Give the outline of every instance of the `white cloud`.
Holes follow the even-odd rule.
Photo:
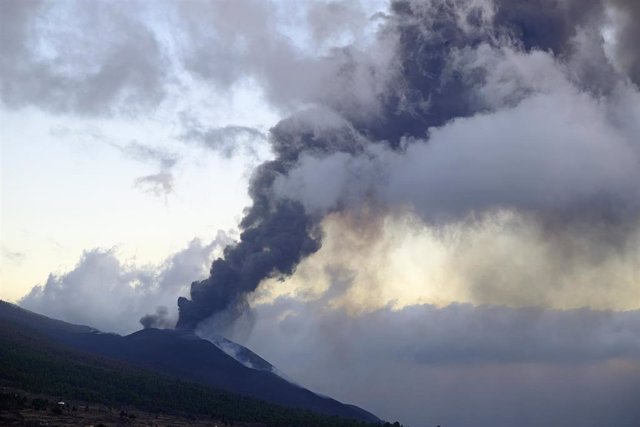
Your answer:
[[[140,329],[140,318],[160,307],[167,308],[166,318],[177,320],[177,297],[186,293],[191,282],[206,275],[215,252],[230,241],[225,235],[221,234],[213,243],[205,244],[199,240],[194,240],[183,250],[169,257],[160,265],[138,266],[121,261],[114,250],[103,250],[97,249],[85,252],[74,269],[63,274],[57,275],[51,274],[43,285],[35,286],[18,304],[28,309],[55,318],[78,324],[85,324],[107,332],[130,333]]]

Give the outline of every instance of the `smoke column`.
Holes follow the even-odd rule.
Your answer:
[[[250,189],[253,205],[247,212],[240,225],[243,230],[240,236],[240,242],[225,248],[224,257],[213,261],[210,277],[191,286],[191,300],[182,297],[178,301],[180,315],[177,328],[193,329],[198,323],[219,312],[226,310],[242,312],[245,295],[255,290],[263,279],[276,275],[291,275],[299,261],[319,249],[321,236],[318,227],[319,218],[314,218],[306,214],[302,204],[294,200],[272,200],[272,187],[276,177],[287,173],[297,162],[302,152],[309,152],[319,155],[343,150],[352,151],[355,144],[355,136],[352,130],[338,127],[319,135],[312,129],[301,129],[295,117],[281,123],[272,130],[273,145],[277,159],[262,164],[253,175]],[[296,129],[292,135],[290,128]]]
[[[484,1],[458,0],[393,1],[380,34],[394,34],[396,39],[394,60],[386,72],[392,75],[373,112],[366,115],[344,106],[350,104],[341,99],[323,99],[315,109],[296,114],[282,121],[271,130],[270,139],[276,158],[259,166],[251,180],[250,193],[253,203],[242,220],[240,242],[225,248],[223,257],[213,261],[209,279],[192,283],[190,299],[180,297],[177,328],[194,329],[201,322],[219,313],[230,313],[232,322],[246,307],[245,296],[256,289],[264,278],[291,275],[302,259],[317,251],[321,246],[320,214],[307,212],[299,201],[274,196],[274,183],[278,177],[286,176],[299,165],[303,157],[323,158],[336,153],[347,153],[356,157],[365,147],[376,144],[401,154],[407,138],[421,138],[428,142],[429,129],[446,124],[453,119],[490,111],[492,107],[477,95],[476,88],[487,80],[488,69],[478,68],[477,73],[462,73],[453,66],[452,58],[461,52],[483,45],[494,47],[508,46],[522,52],[549,52],[557,59],[568,55],[573,47],[571,41],[582,28],[602,23],[608,6],[626,13],[638,12],[637,2],[589,0]],[[638,63],[637,52],[628,48],[633,31],[632,24],[622,22],[617,50],[621,68],[629,79],[637,78]],[[606,94],[611,81],[582,80],[575,83],[582,90]],[[504,102],[517,103],[517,94]],[[349,80],[349,68],[341,78]]]

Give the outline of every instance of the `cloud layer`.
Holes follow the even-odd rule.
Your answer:
[[[621,313],[584,309],[572,310],[518,309],[496,306],[478,306],[454,304],[441,308],[428,305],[416,305],[397,310],[385,308],[354,317],[341,309],[332,308],[325,297],[302,303],[300,299],[283,297],[269,303],[256,306],[254,331],[246,343],[277,366],[284,367],[287,375],[321,392],[360,404],[367,404],[370,409],[389,418],[399,418],[412,425],[488,425],[559,426],[576,424],[594,426],[609,422],[622,426],[632,426],[640,417],[633,398],[639,392],[640,364],[640,314],[637,310]]]

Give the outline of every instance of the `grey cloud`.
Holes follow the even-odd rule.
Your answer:
[[[337,152],[356,153],[362,152],[367,141],[354,127],[348,120],[334,110],[326,108],[314,108],[304,110],[282,120],[270,130],[272,147],[284,161],[291,166],[295,166],[298,161],[306,156],[321,157]]]
[[[244,153],[253,156],[257,156],[256,144],[263,143],[267,141],[267,136],[262,132],[256,128],[245,126],[231,125],[214,128],[207,128],[198,123],[191,121],[184,121],[186,130],[180,137],[183,141],[194,142],[219,153],[228,158],[233,156],[238,153]]]
[[[556,63],[544,59],[541,70],[550,76],[543,80],[548,87],[535,88],[513,107],[503,107],[494,112],[456,119],[441,127],[430,129],[426,144],[421,140],[406,140],[401,152],[374,145],[353,153],[340,152],[327,156],[305,155],[288,174],[277,177],[275,191],[278,197],[300,200],[309,212],[324,212],[367,199],[365,195],[373,196],[385,204],[412,206],[425,220],[434,222],[464,217],[469,214],[498,209],[513,209],[559,217],[582,217],[586,215],[613,220],[635,220],[640,213],[638,186],[640,179],[640,155],[636,123],[639,117],[637,107],[626,107],[628,96],[637,101],[640,96],[632,86],[624,85],[608,99],[599,99],[580,92],[556,70]],[[502,92],[513,94],[517,86],[503,80],[498,84],[488,83],[486,87],[490,97],[497,100]]]
[[[26,255],[25,253],[20,252],[16,251],[12,251],[6,248],[2,247],[1,254],[3,259],[5,259],[13,263],[20,263],[25,259]]]
[[[156,173],[139,177],[134,181],[134,185],[144,189],[159,197],[167,198],[174,190],[174,176],[172,170],[179,160],[179,156],[166,150],[149,146],[133,141],[122,147],[114,144],[115,147],[121,151],[127,156],[142,162],[146,162],[157,163],[160,170]]]
[[[167,61],[151,29],[144,25],[139,3],[70,2],[63,5],[32,1],[8,1],[3,3],[2,25],[3,31],[2,38],[0,94],[5,105],[12,109],[32,105],[57,113],[71,113],[83,115],[110,114],[117,111],[132,112],[156,105],[164,98]]]
[[[637,42],[640,38],[640,29],[637,24],[640,19],[640,5],[637,1],[631,0],[609,0],[609,3],[619,10],[616,46],[617,59],[622,67],[628,74],[635,84],[640,86],[640,54],[637,46]]]
[[[131,141],[123,147],[118,147],[123,153],[138,161],[158,163],[161,169],[170,169],[178,162],[179,158],[177,154],[158,148],[142,144],[136,141]]]
[[[277,177],[273,186],[275,197],[300,201],[310,215],[324,216],[337,211],[348,218],[354,217],[367,232],[358,234],[357,239],[379,249],[369,255],[380,263],[402,242],[401,238],[379,246],[376,239],[383,234],[379,218],[387,218],[385,225],[408,221],[401,215],[408,210],[413,213],[409,220],[424,223],[411,230],[410,235],[417,236],[423,226],[446,237],[437,240],[442,251],[432,255],[451,268],[437,271],[446,275],[438,280],[462,290],[455,295],[475,302],[517,305],[566,306],[579,303],[591,306],[619,306],[623,297],[630,308],[637,304],[634,290],[638,275],[640,207],[640,147],[638,143],[639,93],[626,84],[610,99],[596,98],[575,89],[565,81],[562,85],[553,84],[553,90],[529,95],[513,107],[502,108],[497,111],[454,120],[442,127],[432,129],[426,143],[421,140],[406,140],[402,152],[368,144],[358,151],[322,155],[304,154],[290,171]],[[393,284],[379,283],[396,279],[390,273],[377,280],[374,274],[367,285],[374,296],[379,286],[393,288]],[[362,269],[382,273],[386,267],[372,262]],[[516,220],[500,220],[506,210]],[[346,218],[343,226],[346,231],[353,226]]]
[[[134,182],[134,186],[142,188],[156,196],[166,198],[169,194],[173,193],[174,187],[174,176],[169,172],[164,172],[162,171],[155,174],[148,175],[137,178]]]
[[[314,103],[338,107],[349,111],[354,115],[367,115],[376,110],[387,82],[393,73],[394,34],[381,34],[375,49],[365,50],[351,45],[322,54],[312,54],[299,48],[283,33],[280,18],[294,12],[296,8],[293,3],[275,3],[250,0],[201,3],[191,2],[181,3],[181,10],[189,31],[189,46],[183,49],[184,62],[187,69],[195,75],[225,90],[237,82],[247,78],[258,80],[272,104],[286,109]],[[360,14],[354,11],[357,7],[342,3],[331,6],[313,2],[308,10],[307,20],[313,23],[314,33],[323,38],[342,28],[353,28],[362,21]],[[329,19],[327,13],[341,19]]]
[[[591,215],[615,216],[628,215],[634,218],[639,214],[638,189],[636,184],[640,179],[640,159],[637,155],[637,140],[626,139],[607,118],[607,111],[602,109],[598,102],[583,95],[558,93],[553,95],[533,97],[512,109],[488,115],[458,120],[445,127],[431,131],[429,145],[416,144],[409,147],[397,166],[392,166],[386,196],[390,201],[411,203],[427,218],[450,214],[457,215],[497,208],[512,208],[558,215],[568,211],[575,216],[584,208]]]
[[[64,127],[58,127],[50,130],[51,135],[63,139],[71,135],[75,136],[108,146],[120,152],[127,158],[140,162],[157,166],[158,172],[151,174],[142,176],[135,179],[133,185],[153,194],[166,200],[169,195],[174,192],[174,179],[173,170],[175,166],[180,160],[180,155],[160,146],[153,146],[141,143],[135,140],[124,143],[119,141],[104,134],[101,130],[96,128],[76,129],[71,129]]]
[[[235,83],[249,78],[258,81],[275,106],[286,108],[317,102],[328,104],[337,101],[355,113],[374,110],[389,74],[387,70],[393,55],[393,40],[388,39],[369,52],[350,45],[324,53],[304,51],[284,33],[290,13],[299,13],[311,23],[313,34],[322,39],[347,31],[362,32],[369,22],[359,3],[345,2],[300,4],[263,2],[252,0],[235,1],[147,2],[92,2],[79,0],[62,4],[48,2],[12,0],[5,2],[2,17],[2,58],[0,62],[0,96],[5,106],[12,109],[33,106],[55,113],[90,115],[134,114],[155,109],[166,99],[176,95],[175,88],[191,90],[201,81],[216,86],[223,94],[232,89]],[[172,18],[166,20],[157,10]]]
[[[496,45],[508,43],[528,51],[550,51],[561,58],[573,54],[573,39],[582,31],[598,32],[606,20],[605,5],[621,11],[615,20],[616,56],[621,69],[637,82],[638,56],[634,47],[636,3],[623,0],[549,0],[505,2],[501,0],[465,1],[444,0],[391,2],[390,13],[368,16],[363,3],[355,1],[315,1],[304,4],[261,2],[255,0],[229,1],[154,2],[153,9],[145,2],[71,2],[63,4],[33,1],[5,1],[3,17],[0,94],[5,105],[11,108],[33,105],[50,111],[80,114],[111,114],[119,112],[134,112],[157,107],[175,87],[187,87],[193,76],[226,91],[247,78],[257,81],[273,104],[286,109],[314,103],[339,110],[374,139],[398,140],[401,135],[423,136],[427,127],[440,125],[450,117],[473,114],[477,109],[467,83],[454,74],[446,76],[447,58],[452,51],[486,42]],[[315,44],[305,51],[285,31],[297,15],[305,21],[309,35]],[[158,9],[174,17],[170,22],[151,12]],[[362,35],[378,29],[375,41]],[[330,44],[346,34],[346,42]],[[379,122],[369,123],[373,114]]]
[[[368,356],[409,361],[416,364],[449,365],[506,363],[582,363],[621,359],[640,360],[640,311],[597,311],[589,309],[557,310],[538,308],[514,308],[503,306],[477,306],[455,303],[441,308],[430,305],[415,305],[399,309],[385,308],[357,315],[352,315],[327,303],[332,300],[325,295],[322,299],[307,302],[289,297],[280,297],[272,303],[254,306],[256,329],[247,341],[257,349],[265,347],[265,354],[275,351],[278,344],[266,342],[274,336],[261,328],[271,328],[279,339],[285,339],[285,334],[296,341],[307,341],[310,348],[322,345],[329,347],[322,356],[329,357],[332,350],[354,352],[349,356],[356,360],[363,360]],[[296,351],[313,351],[301,342]]]
[[[413,425],[548,426],[584,425],[595,426],[609,423],[631,427],[640,419],[640,413],[631,396],[637,395],[640,376],[640,315],[639,311],[621,312],[602,312],[585,309],[561,311],[531,308],[517,309],[503,307],[456,304],[440,308],[426,305],[412,306],[400,310],[384,309],[357,316],[352,316],[327,304],[327,300],[304,301],[282,297],[273,302],[254,306],[255,324],[252,334],[244,344],[284,370],[288,376],[318,391],[363,405],[384,417]]]
[[[600,23],[604,9],[602,0],[538,0],[534,2],[523,0],[496,0],[496,10],[495,23],[504,27],[526,50],[537,49],[546,51],[550,50],[557,55],[565,55],[571,47],[570,41],[581,27]]]
[[[369,18],[362,4],[356,0],[349,0],[335,1],[328,1],[330,2],[318,1],[311,2],[307,12],[307,20],[309,24],[312,35],[317,43],[322,43],[327,40],[341,36],[347,33],[357,32],[367,25]]]

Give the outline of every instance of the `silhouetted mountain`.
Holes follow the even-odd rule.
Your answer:
[[[178,330],[145,329],[126,336],[101,332],[90,327],[71,324],[36,314],[11,304],[0,301],[0,319],[8,320],[31,329],[44,335],[53,341],[80,351],[106,357],[232,392],[242,394],[284,406],[307,409],[327,414],[367,421],[380,421],[377,417],[357,407],[318,395],[302,387],[291,383],[274,373],[272,365],[249,350],[228,340],[221,341],[224,345],[235,347],[236,359],[214,344],[191,333]]]

